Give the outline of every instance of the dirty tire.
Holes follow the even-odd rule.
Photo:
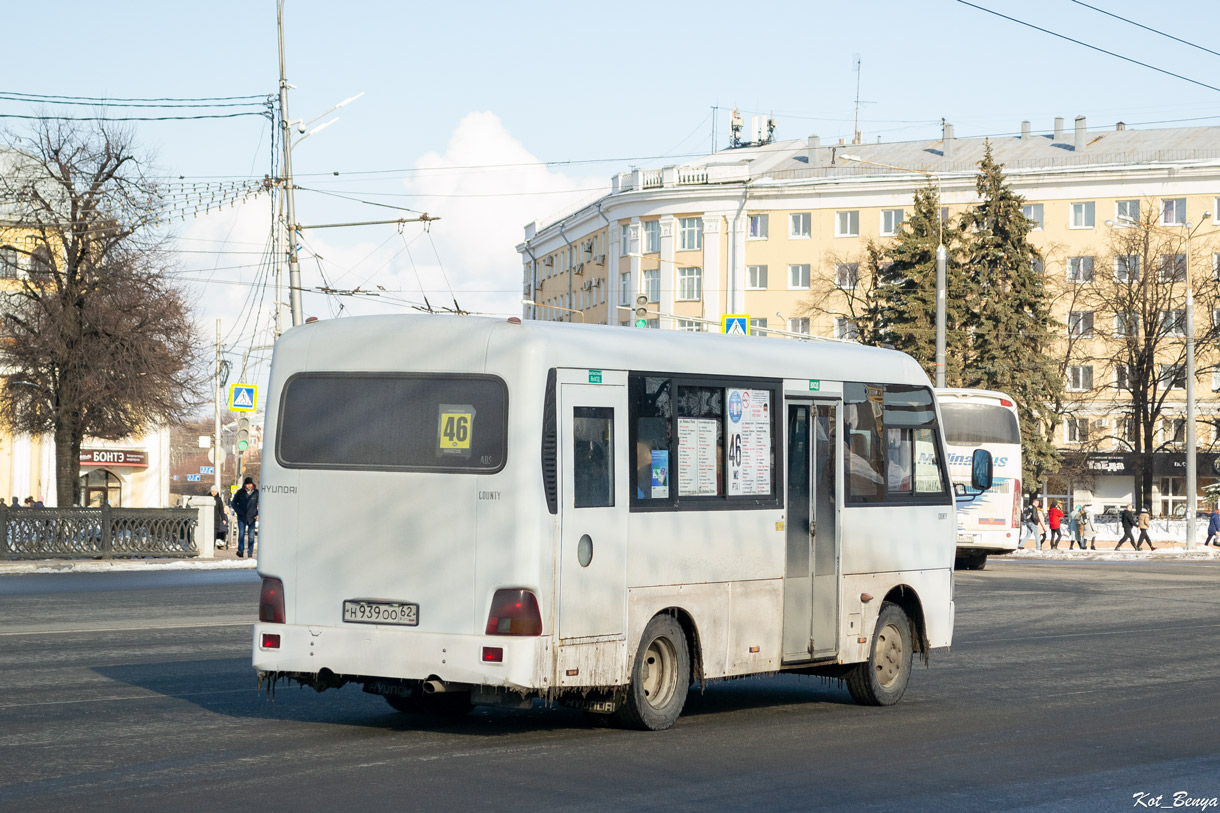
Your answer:
[[[465,716],[474,708],[471,698],[471,692],[458,692],[425,693],[421,692],[411,699],[415,709],[419,713],[435,717],[454,718]]]
[[[970,569],[975,570],[984,570],[987,563],[987,554],[977,554],[972,560],[970,564]]]
[[[398,695],[383,695],[384,699],[394,710],[404,713],[417,713],[417,708],[414,703],[415,698]]]
[[[898,605],[886,602],[882,606],[872,639],[869,660],[854,667],[847,679],[847,685],[853,700],[862,705],[886,706],[896,704],[903,696],[911,675],[913,650],[910,622],[906,614]]]
[[[645,627],[633,665],[626,697],[615,713],[615,717],[621,726],[645,730],[662,730],[671,727],[682,711],[688,692],[691,672],[689,651],[683,629],[671,615],[657,615]]]

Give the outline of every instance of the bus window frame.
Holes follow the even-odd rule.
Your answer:
[[[630,489],[629,512],[636,513],[684,511],[749,510],[784,508],[784,440],[778,418],[785,402],[783,379],[742,376],[684,373],[648,370],[629,370],[628,375],[628,439],[629,455],[628,476],[633,476],[638,469],[637,450],[637,430],[638,414],[633,381],[649,378],[662,378],[670,381],[672,407],[669,419],[670,496],[663,498],[643,498],[638,496],[633,483]],[[718,388],[723,390],[748,388],[768,391],[771,395],[770,420],[772,459],[772,487],[770,495],[678,495],[678,480],[675,466],[678,434],[677,393],[680,387]],[[720,461],[722,477],[719,487],[728,491],[723,476],[726,470],[723,447]]]

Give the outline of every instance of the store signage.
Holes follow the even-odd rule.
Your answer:
[[[80,453],[80,465],[90,465],[144,467],[148,466],[148,455],[146,451],[138,450],[98,449],[82,449]]]

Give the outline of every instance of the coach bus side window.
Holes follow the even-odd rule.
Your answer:
[[[670,445],[669,430],[672,411],[672,383],[670,378],[645,376],[630,376],[629,387],[634,416],[632,462],[635,473],[634,484],[636,499],[669,501],[670,496]]]
[[[845,467],[847,475],[847,499],[848,503],[877,502],[884,498],[886,489],[885,470],[886,449],[882,442],[884,426],[883,411],[883,392],[880,386],[857,383],[844,383],[845,434]]]
[[[614,506],[613,487],[613,408],[599,407],[575,407],[573,421],[573,450],[574,508]]]

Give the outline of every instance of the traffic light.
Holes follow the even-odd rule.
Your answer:
[[[243,416],[238,419],[237,425],[236,446],[238,451],[243,451],[247,449],[249,445],[249,419]]]
[[[636,297],[635,320],[635,326],[639,328],[646,328],[647,324],[648,308],[647,309],[648,297],[646,294],[641,294]]]

